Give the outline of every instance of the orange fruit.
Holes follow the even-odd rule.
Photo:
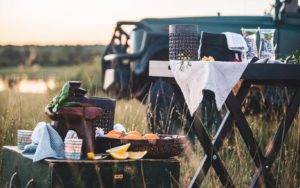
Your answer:
[[[113,130],[109,132],[108,132],[106,136],[108,136],[112,134],[116,134],[120,136],[122,133],[123,132]]]
[[[109,138],[120,138],[120,135],[118,134],[107,134],[106,137]]]
[[[131,131],[126,135],[135,135],[139,137],[141,139],[143,139],[143,137],[139,132],[135,131]]]
[[[146,139],[160,139],[157,135],[153,134],[145,134],[144,137]]]
[[[143,139],[143,137],[140,138],[139,136],[132,134],[130,134],[126,136],[123,138],[132,139]]]

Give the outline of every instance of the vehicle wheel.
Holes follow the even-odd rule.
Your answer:
[[[154,133],[165,134],[169,134],[173,135],[190,133],[188,135],[188,139],[194,144],[195,140],[195,136],[190,128],[189,123],[179,117],[182,112],[182,109],[173,94],[173,91],[170,85],[162,81],[162,79],[158,79],[153,85],[151,90],[148,95],[146,114],[147,112],[148,128]],[[184,132],[185,133],[181,132],[183,127]]]
[[[181,118],[183,112],[182,108],[178,102],[173,94],[173,91],[170,85],[162,81],[162,79],[158,79],[154,84],[148,96],[147,105],[147,112],[148,126],[151,131],[155,133],[164,134],[179,134],[183,128],[185,134],[189,132],[188,136],[189,140],[193,143],[195,142],[195,136],[190,126],[190,123],[184,119]],[[222,118],[226,112],[225,106],[220,110],[222,111],[217,111],[214,99],[214,93],[205,89],[203,100],[194,116],[198,116],[200,118],[195,118],[195,123],[202,123],[206,127],[207,131],[211,134],[213,133],[212,127],[214,127],[214,133],[216,133],[222,121]]]

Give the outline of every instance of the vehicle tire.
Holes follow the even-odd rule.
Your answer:
[[[185,121],[180,118],[181,117],[182,109],[179,103],[178,103],[171,87],[168,83],[165,83],[160,77],[153,85],[148,95],[147,101],[146,106],[147,104],[146,114],[147,112],[148,128],[154,133],[175,135],[188,133],[187,137],[193,145],[195,142],[195,136],[189,125],[189,122]]]
[[[173,94],[173,91],[170,85],[162,81],[162,79],[158,79],[153,85],[149,93],[147,101],[147,114],[148,126],[150,130],[154,133],[165,134],[179,134],[182,129],[184,130],[184,134],[188,133],[188,138],[194,145],[195,141],[195,136],[189,122],[181,118],[183,112],[182,108]],[[203,100],[200,104],[196,114],[193,115],[200,117],[195,119],[195,123],[202,123],[206,128],[211,135],[214,127],[214,132],[216,133],[222,121],[222,117],[225,115],[226,111],[225,105],[219,112],[216,108],[213,91],[204,90],[204,95]]]

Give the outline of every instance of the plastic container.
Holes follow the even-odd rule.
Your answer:
[[[273,43],[274,37],[275,29],[261,29],[259,30],[260,34],[260,48],[259,59],[263,59],[268,58],[274,60],[275,60],[275,52]]]
[[[257,30],[259,29],[247,29],[241,28],[242,34],[246,42],[248,49],[248,51],[244,53],[242,53],[242,60],[248,62],[250,62],[253,58],[254,57],[258,57],[258,52],[256,43],[257,35]]]

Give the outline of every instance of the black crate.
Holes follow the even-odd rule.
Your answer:
[[[102,128],[105,134],[106,134],[110,131],[113,130],[114,122],[115,109],[116,105],[116,101],[115,99],[105,98],[89,97],[89,98],[94,100],[94,106],[97,107],[102,108],[103,112],[103,116],[99,119],[94,122],[93,124],[94,128],[97,127]]]

